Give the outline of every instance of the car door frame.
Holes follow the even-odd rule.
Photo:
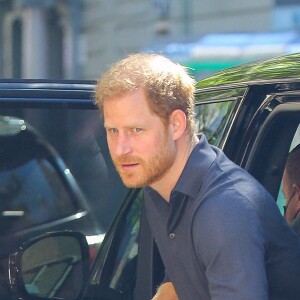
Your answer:
[[[275,199],[277,198],[286,160],[294,134],[300,122],[300,91],[289,91],[266,95],[265,103],[265,107],[256,118],[256,124],[250,124],[249,129],[251,128],[252,133],[247,135],[249,136],[248,145],[244,148],[246,149],[240,164],[246,170],[262,183]]]

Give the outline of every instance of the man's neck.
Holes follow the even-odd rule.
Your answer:
[[[192,151],[199,140],[197,136],[193,134],[192,138],[188,136],[182,137],[182,140],[178,140],[177,147],[177,152],[176,157],[174,163],[171,167],[161,179],[149,186],[155,190],[156,190],[168,203],[170,199],[170,195],[172,191],[180,177]]]

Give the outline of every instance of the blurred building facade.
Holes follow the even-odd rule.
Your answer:
[[[248,1],[230,0],[226,1],[216,0],[114,0],[107,1],[101,0],[84,1],[83,30],[85,37],[85,52],[83,58],[83,73],[86,78],[96,78],[106,69],[108,65],[129,53],[138,51],[146,47],[150,47],[164,43],[178,41],[191,41],[209,33],[221,32],[264,31],[272,29],[272,15],[275,4],[273,0],[258,0]]]
[[[62,0],[0,0],[0,43],[1,47],[0,54],[0,74],[2,78],[38,78],[45,79],[81,77],[77,56],[78,48],[77,44],[81,28],[81,8],[80,1],[76,0],[66,1]]]
[[[300,0],[256,0],[248,1],[230,0],[226,1],[216,0],[100,0],[0,0],[0,78],[95,79],[112,63],[129,53],[136,52],[146,48],[169,42],[190,42],[210,33],[259,32],[277,30],[297,30],[300,25]]]

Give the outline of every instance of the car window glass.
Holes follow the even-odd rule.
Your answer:
[[[75,182],[69,182],[68,193],[71,194],[69,198],[69,206],[73,209],[73,213],[85,209],[87,204],[103,231],[106,231],[112,220],[116,211],[128,191],[123,185],[111,161],[106,141],[106,133],[103,127],[103,122],[97,110],[59,109],[4,109],[5,115],[17,117],[30,125],[39,136],[36,140],[41,140],[56,151],[55,159],[57,166],[56,173],[63,173],[65,168],[69,170]],[[79,189],[84,198],[84,203],[77,199],[76,198]],[[50,185],[54,191],[55,184],[57,185],[58,176],[56,176],[56,182],[53,178]],[[24,141],[21,141],[19,147],[22,149]],[[62,204],[57,203],[56,208]],[[15,145],[11,145],[12,150]],[[56,200],[53,197],[52,202]],[[28,198],[28,202],[32,201]]]
[[[117,289],[123,293],[132,293],[134,288],[135,276],[135,270],[137,265],[138,245],[138,238],[140,226],[140,218],[142,199],[142,191],[141,191],[134,202],[129,212],[123,221],[122,228],[122,236],[118,244],[115,249],[115,260],[113,266],[112,274],[110,282],[110,288]]]
[[[49,231],[66,230],[80,231],[87,237],[92,263],[107,228],[127,191],[122,184],[112,164],[106,142],[106,138],[99,112],[95,110],[73,109],[33,109],[9,108],[1,108],[0,125],[0,236],[1,247],[0,252],[0,299],[11,299],[6,295],[9,284],[7,269],[7,256],[23,241]]]
[[[63,185],[61,180],[57,179],[57,174],[52,165],[44,158],[34,158],[23,164],[7,169],[0,169],[0,194],[1,200],[0,205],[1,219],[0,235],[5,235],[34,226],[62,218],[72,213],[78,209]]]
[[[119,218],[116,219],[116,226],[108,233],[108,237],[114,237],[104,241],[100,258],[105,257],[105,261],[101,262],[96,260],[97,269],[92,274],[92,283],[100,283],[101,290],[96,293],[101,295],[108,290],[112,293],[113,292],[117,295],[121,295],[126,299],[133,299],[134,295],[134,290],[136,279],[136,274],[139,236],[141,211],[143,199],[143,190],[133,192],[129,199],[129,205],[125,204],[126,208],[122,212]]]
[[[92,265],[105,235],[120,205],[123,201],[128,191],[122,183],[111,161],[106,139],[106,134],[101,117],[98,110],[91,108],[85,109],[71,108],[67,106],[59,108],[55,105],[36,108],[28,108],[30,105],[10,109],[7,105],[1,108],[0,123],[0,241],[2,245],[0,252],[0,263],[6,264],[6,258],[21,242],[46,232],[62,230],[79,231],[86,236],[90,252],[90,261]]]
[[[203,132],[207,138],[210,143],[218,146],[220,143],[224,133],[228,129],[227,127],[233,115],[234,109],[236,105],[236,101],[225,101],[223,102],[211,103],[201,104],[197,105],[195,109],[195,130],[197,134]]]

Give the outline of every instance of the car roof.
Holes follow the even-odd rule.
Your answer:
[[[94,98],[95,81],[87,80],[50,80],[28,79],[20,80],[22,79],[12,79],[2,80],[0,82],[0,102],[2,106],[8,104],[17,106],[22,105],[30,105],[31,107],[46,106],[48,107],[52,106],[56,108],[66,107],[66,105],[79,108],[86,107],[96,109]]]
[[[40,79],[0,79],[0,89],[19,89],[21,88],[34,89],[34,88],[41,89],[86,89],[88,90],[93,89],[96,82],[92,80],[60,80]]]
[[[223,70],[213,75],[198,82],[196,86],[198,90],[205,89],[213,89],[217,87],[219,89],[223,87],[234,86],[238,87],[250,85],[259,84],[296,81],[300,82],[300,53],[293,54],[277,57],[252,63],[245,64],[235,67]]]

